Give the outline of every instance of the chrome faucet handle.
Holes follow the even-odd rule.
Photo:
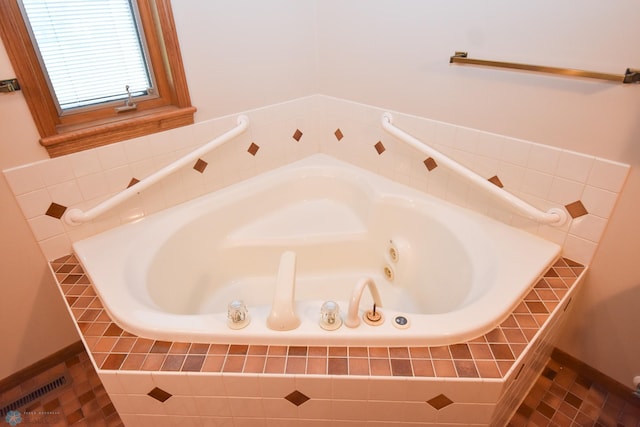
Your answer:
[[[332,301],[327,301],[323,303],[321,308],[320,313],[321,314],[319,323],[322,328],[326,330],[335,330],[339,328],[342,324],[342,319],[340,316],[340,307],[336,302]]]
[[[250,321],[249,317],[248,310],[245,303],[241,300],[234,300],[229,303],[227,312],[228,326],[232,329],[239,329],[243,328],[248,325],[249,321]]]

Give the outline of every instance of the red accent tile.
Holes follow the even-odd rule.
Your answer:
[[[429,157],[423,161],[423,163],[428,170],[429,172],[433,170],[437,167],[438,167],[437,162],[431,157]]]
[[[166,357],[161,368],[162,371],[180,371],[181,368],[186,356],[184,355],[174,355],[170,354],[166,356]]]
[[[229,349],[229,345],[227,344],[211,344],[209,348],[208,353],[210,355],[225,355],[227,354]]]
[[[388,358],[389,356],[389,351],[387,347],[369,347],[369,356],[372,358]]]
[[[504,186],[503,184],[497,175],[496,176],[492,176],[492,177],[488,179],[488,181],[500,188],[504,188]]]
[[[205,169],[207,168],[208,164],[207,162],[201,159],[198,159],[195,164],[194,163],[193,169],[201,173],[204,173]]]
[[[408,358],[410,357],[409,350],[407,347],[390,347],[389,350],[389,356],[392,358]]]
[[[249,355],[246,359],[243,371],[245,373],[263,373],[266,361],[266,355]]]
[[[206,355],[209,349],[209,344],[197,343],[192,343],[189,349],[189,354],[191,354]]]
[[[306,371],[306,361],[307,361],[306,357],[292,356],[287,357],[285,373],[290,374],[304,374]]]
[[[326,347],[310,346],[308,349],[308,355],[311,356],[327,356],[328,354],[328,348]]]
[[[370,367],[370,371],[372,376],[391,376],[391,369],[389,359],[384,359],[370,358],[369,361]]]
[[[335,136],[338,141],[340,141],[344,136],[341,130],[338,128],[334,133]]]
[[[431,399],[427,400],[427,403],[437,410],[440,410],[445,407],[453,403],[453,401],[443,394],[441,394]]]
[[[496,360],[516,360],[508,344],[497,344],[491,343],[490,346]]]
[[[110,370],[116,370],[120,368],[125,359],[127,355],[123,353],[110,353],[101,365],[101,369]]]
[[[264,370],[264,373],[279,374],[283,374],[285,369],[286,357],[278,356],[267,356],[266,362]]]
[[[432,359],[451,359],[451,354],[448,346],[444,346],[440,347],[431,347],[429,348],[431,355]]]
[[[330,357],[328,360],[328,375],[348,375],[348,359],[339,357]]]
[[[163,364],[165,358],[165,354],[148,354],[143,363],[140,370],[149,371],[159,371]]]
[[[172,343],[172,342],[156,340],[149,351],[151,353],[167,353],[171,347]]]
[[[368,376],[370,372],[369,371],[369,362],[367,358],[348,358],[348,365],[349,375],[361,375]]]
[[[587,210],[580,200],[579,200],[566,205],[565,206],[565,207],[570,216],[574,219],[588,214]]]
[[[412,359],[421,358],[430,358],[431,356],[428,347],[411,347],[409,348],[410,354]]]
[[[298,129],[297,128],[293,135],[293,139],[299,142],[303,135],[303,133]]]
[[[260,147],[256,144],[252,142],[247,151],[253,156],[255,156],[257,153]]]
[[[140,370],[143,363],[146,357],[146,354],[141,354],[129,353],[120,368],[120,370]]]
[[[223,372],[242,372],[246,357],[245,355],[233,355],[229,354],[225,360],[223,368],[222,367]]]
[[[299,406],[303,404],[309,400],[310,398],[297,390],[284,397],[287,400],[296,406]]]
[[[164,402],[173,396],[169,393],[157,387],[153,388],[147,395],[161,402]]]
[[[406,359],[393,359],[393,357],[390,361],[391,365],[391,371],[393,376],[413,376],[412,366],[410,360]]]
[[[287,347],[283,346],[269,346],[267,355],[272,356],[285,356],[287,353]]]
[[[61,219],[65,212],[67,208],[66,206],[60,205],[56,203],[51,203],[46,212],[45,211],[45,215],[58,219]]]
[[[457,344],[449,346],[450,351],[453,359],[471,359],[472,357],[468,344],[464,343],[465,344]]]
[[[368,348],[366,347],[349,347],[348,349],[348,353],[349,357],[368,357],[369,355]]]
[[[454,363],[458,377],[463,378],[476,378],[480,377],[479,373],[473,360],[454,360]]]
[[[431,359],[413,359],[411,360],[413,372],[416,377],[434,377],[435,373]]]
[[[217,355],[207,355],[200,372],[221,372],[224,364],[225,356]]]
[[[152,347],[154,343],[154,341],[149,339],[143,338],[137,338],[136,341],[133,346],[132,351],[134,353],[148,353]]]
[[[105,331],[103,335],[108,336],[118,337],[122,335],[123,330],[118,326],[114,323],[111,323]]]
[[[308,352],[308,348],[303,346],[289,346],[288,349],[287,354],[290,356],[306,356]]]
[[[189,350],[191,344],[190,343],[178,342],[173,342],[169,350],[170,355],[171,354],[187,354]]]
[[[381,155],[386,149],[382,142],[380,141],[378,141],[374,146],[375,149],[378,154]]]
[[[433,360],[433,364],[436,377],[458,377],[452,360]]]

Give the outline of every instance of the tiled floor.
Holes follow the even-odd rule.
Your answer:
[[[582,426],[613,427],[640,427],[640,398],[629,396],[622,397],[609,392],[603,385],[580,375],[570,368],[564,366],[558,361],[551,359],[540,377],[512,419],[509,425],[513,427],[536,426],[540,427],[545,426],[573,427]]]
[[[640,427],[640,399],[624,399],[610,393],[601,385],[579,375],[574,371],[551,359],[542,374],[509,425],[513,427],[528,426],[555,426]],[[11,400],[10,396],[17,398],[55,377],[68,373],[71,381],[67,384],[16,410],[20,417],[19,427],[34,425],[105,427],[122,426],[121,422],[85,352],[84,351],[3,395],[1,404]],[[11,425],[6,418],[7,425]]]

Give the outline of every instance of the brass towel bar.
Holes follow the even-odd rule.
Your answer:
[[[571,69],[554,67],[532,65],[516,63],[477,59],[467,58],[467,52],[460,52],[456,51],[454,55],[450,57],[449,63],[466,64],[505,68],[564,75],[567,76],[591,78],[624,83],[640,83],[640,70],[628,68],[624,74],[612,74]]]

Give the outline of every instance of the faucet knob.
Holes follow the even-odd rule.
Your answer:
[[[328,330],[335,330],[339,328],[342,324],[342,319],[340,316],[340,310],[339,306],[336,302],[332,301],[327,301],[323,303],[320,311],[321,315],[319,324],[323,329]]]
[[[227,316],[228,320],[227,325],[232,329],[239,329],[243,328],[248,325],[249,321],[250,321],[249,317],[248,310],[245,303],[241,300],[234,300],[229,303]]]

